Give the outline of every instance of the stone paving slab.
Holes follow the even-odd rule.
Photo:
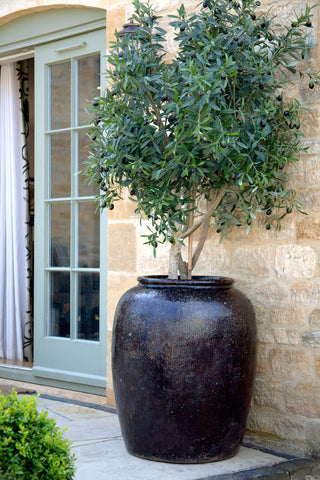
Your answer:
[[[121,437],[121,433],[118,418],[116,414],[90,407],[48,399],[40,398],[38,402],[38,409],[43,410],[47,410],[50,417],[55,419],[57,426],[64,429],[67,428],[65,436],[73,442],[87,442],[104,440]]]
[[[79,402],[72,402],[47,396],[39,397],[38,408],[47,410],[50,417],[55,418],[57,425],[67,429],[65,436],[73,442],[72,451],[77,455],[76,465],[77,469],[75,480],[197,480],[245,480],[257,478],[261,479],[289,479],[288,472],[293,471],[294,463],[288,456],[267,452],[244,446],[240,450],[238,455],[228,460],[204,464],[188,465],[157,462],[141,459],[128,454],[125,448],[121,433],[117,415],[109,409]]]
[[[278,457],[245,447],[241,448],[239,454],[231,459],[223,461],[203,464],[191,465],[173,464],[149,461],[134,457],[126,452],[122,438],[83,445],[79,445],[75,442],[73,449],[78,459],[78,467],[76,480],[88,480],[91,478],[96,478],[100,480],[119,480],[123,479],[138,480],[196,480],[208,478],[225,474],[235,474],[242,471],[270,466],[276,463],[286,462],[286,459]]]

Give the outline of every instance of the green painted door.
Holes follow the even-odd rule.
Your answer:
[[[97,191],[78,174],[90,151],[88,132],[91,120],[86,110],[89,101],[104,87],[101,83],[103,79],[106,29],[101,29],[90,33],[78,35],[42,45],[35,48],[35,242],[34,252],[35,338],[34,375],[77,384],[79,389],[84,385],[105,389],[106,381],[106,246],[104,240],[106,236],[106,220],[94,201]]]

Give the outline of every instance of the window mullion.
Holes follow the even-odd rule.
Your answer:
[[[71,159],[70,157],[71,165],[70,173],[71,175],[71,219],[70,258],[71,261],[70,266],[70,283],[71,281],[70,290],[70,313],[71,339],[75,339],[77,335],[77,275],[74,269],[77,265],[77,258],[78,212],[77,214],[78,207],[75,199],[77,195],[76,170],[76,150],[75,146],[76,136],[74,129],[76,122],[77,88],[76,89],[77,79],[77,63],[75,59],[71,59]]]

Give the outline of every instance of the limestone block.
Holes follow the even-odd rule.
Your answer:
[[[136,271],[136,227],[131,223],[126,222],[124,223],[113,223],[109,222],[108,229],[108,240],[107,244],[108,254],[108,271],[135,273]]]
[[[278,329],[274,329],[273,333],[274,335],[275,342],[278,344],[289,345],[302,345],[301,336],[297,331],[292,331],[284,329]]]
[[[306,439],[309,449],[310,453],[313,457],[318,458],[320,459],[320,419],[315,419],[311,420],[307,420],[305,424]]]
[[[258,331],[258,340],[260,343],[267,344],[273,344],[275,340],[273,332],[273,329],[269,328],[259,328]]]
[[[270,312],[269,308],[263,306],[257,305],[255,305],[254,308],[256,316],[256,322],[258,326],[261,325],[261,326],[266,325],[269,323],[269,318]]]
[[[310,188],[301,191],[297,190],[297,196],[302,204],[303,206],[303,210],[310,215],[314,214],[315,217],[317,217],[319,213],[320,209],[320,197],[318,188]],[[320,144],[316,143],[315,145],[318,149],[317,153],[319,154],[320,150]],[[311,139],[309,143],[311,147],[312,146]]]
[[[293,214],[288,214],[281,222],[281,226],[280,230],[267,230],[263,227],[263,235],[272,234],[272,242],[277,243],[281,241],[286,241],[286,242],[290,241],[294,242],[296,237],[296,216]]]
[[[320,238],[320,219],[318,218],[314,218],[306,217],[298,221],[297,226],[297,238],[300,240],[311,240],[318,241]],[[320,163],[319,165],[319,175],[320,173]]]
[[[289,342],[288,334],[285,328],[274,328],[273,331],[274,338],[276,343],[279,344],[288,344]]]
[[[306,308],[312,308],[316,307],[319,303],[319,284],[315,281],[310,282],[309,280],[305,282],[297,282],[290,286],[289,292],[289,305],[294,305],[303,306]]]
[[[129,199],[127,191],[125,191],[123,200],[118,201],[114,205],[114,209],[112,210],[108,210],[108,220],[129,220],[129,222],[132,218],[136,217],[135,210],[137,206],[135,202]]]
[[[272,266],[272,251],[270,247],[264,246],[263,247],[257,246],[243,246],[235,249],[233,256],[233,261],[234,267],[242,274],[252,274],[260,276],[267,276],[270,274]]]
[[[38,0],[26,0],[26,6],[28,9],[31,8],[39,6],[40,2],[41,4],[42,2]]]
[[[314,136],[312,136],[308,138],[304,138],[301,142],[303,147],[308,148],[308,153],[314,155],[319,155],[320,151],[320,146],[319,139],[318,137],[313,135]]]
[[[291,412],[295,414],[301,415],[312,418],[320,418],[320,387],[314,383],[307,383],[301,382],[297,383],[293,382],[294,383],[288,383],[285,388],[286,390],[286,409]]]
[[[275,268],[276,272],[279,277],[298,278],[312,278],[314,275],[317,262],[317,255],[312,247],[293,244],[281,245],[276,248]]]
[[[159,243],[156,252],[156,258],[153,254],[153,248],[143,243],[147,241],[143,235],[149,234],[148,227],[148,222],[143,221],[141,226],[137,224],[136,226],[138,235],[137,238],[137,270],[139,274],[149,275],[152,274],[162,274],[167,275],[168,271],[168,262],[170,246],[168,242],[164,244]],[[204,276],[216,275],[229,276],[231,272],[231,264],[232,258],[229,251],[222,245],[217,244],[217,240],[213,237],[208,239],[201,254],[198,262],[193,272],[193,275],[206,275]],[[185,261],[187,261],[188,240],[186,240],[186,246],[182,248],[182,254]],[[193,243],[193,252],[197,245],[198,236],[196,234]]]
[[[283,0],[275,2],[272,0],[262,0],[261,9],[265,12],[267,12],[269,8],[273,8],[271,11],[272,15],[278,15],[285,21],[293,18],[293,11],[296,10],[300,13],[301,5],[301,0]]]
[[[114,313],[118,302],[121,296],[129,289],[137,284],[137,279],[136,275],[127,275],[116,273],[111,273],[111,271],[108,275],[107,292],[107,308],[108,326],[110,330],[112,329]]]
[[[302,126],[303,128],[303,132],[306,137],[312,136],[317,131],[319,131],[320,124],[319,119],[319,109],[317,105],[309,105],[309,111],[304,113],[303,118],[302,117],[303,122]],[[314,98],[313,92],[310,92],[308,88],[303,90],[305,91],[301,92],[303,97],[306,97],[306,101],[311,102],[309,101],[315,102],[318,100]],[[308,86],[308,81],[307,84]]]
[[[112,329],[108,329],[107,332],[107,355],[108,359],[107,364],[109,366],[111,365],[110,360],[111,362],[112,343]],[[109,384],[112,385],[112,382]]]
[[[274,418],[268,410],[266,413],[265,409],[258,408],[260,409],[255,409],[255,411],[251,411],[249,417],[248,416],[247,429],[250,431],[262,432],[265,434],[275,436]]]
[[[288,341],[290,345],[301,345],[301,337],[297,331],[288,331],[287,333],[288,337]]]
[[[286,216],[281,222],[281,230],[276,230],[272,229],[268,230],[263,226],[259,226],[258,221],[253,221],[251,228],[248,234],[246,232],[246,227],[240,227],[236,226],[228,230],[228,239],[223,239],[223,243],[233,245],[237,243],[242,243],[248,245],[261,245],[265,244],[269,246],[281,240],[289,241],[288,240],[294,241],[296,236],[296,216],[292,214]]]
[[[194,274],[199,275],[204,275],[209,276],[213,275],[230,276],[232,271],[231,268],[232,260],[232,256],[230,251],[227,247],[228,247],[227,241],[225,244],[216,245],[209,239],[202,252],[197,265],[194,271]]]
[[[305,161],[305,157],[301,154],[296,156],[300,161],[286,166],[286,171],[288,174],[286,186],[289,190],[289,188],[296,189],[298,185],[299,188],[306,187]]]
[[[260,344],[258,344],[257,355],[257,377],[269,378],[272,374],[269,355],[270,357],[270,347]]]
[[[319,186],[320,182],[320,165],[319,158],[317,157],[310,157],[312,158],[308,158],[305,162],[306,174],[306,181],[307,185],[314,185]]]
[[[320,309],[314,309],[310,315],[309,319],[310,325],[316,327],[320,327]]]
[[[320,379],[320,355],[319,355],[315,357],[315,370],[317,378]]]
[[[295,444],[295,443],[300,441],[301,443],[305,440],[304,425],[304,421],[301,417],[297,416],[289,415],[277,415],[275,423],[275,432],[278,437],[286,441],[290,444],[291,443]]]
[[[271,324],[278,327],[284,327],[286,328],[293,327],[295,328],[308,325],[307,318],[304,306],[281,307],[280,305],[271,306],[256,306],[255,309],[256,313],[257,321],[265,325],[269,325]]]
[[[137,236],[137,271],[139,275],[168,275],[168,264],[170,244],[167,242],[164,244],[159,243],[156,249],[156,256],[154,256],[154,251],[152,246],[145,244],[148,239],[142,236],[149,234],[148,225],[148,221],[143,221],[141,225],[138,220],[136,224]]]
[[[310,379],[314,376],[313,363],[312,359],[304,350],[296,348],[288,348],[278,347],[270,349],[270,363],[272,372],[275,377],[279,377],[283,379],[283,381],[301,379]]]
[[[320,331],[314,331],[312,332],[305,332],[302,336],[303,345],[308,346],[320,348]]]
[[[110,391],[111,390],[113,389],[113,381],[111,365],[112,364],[111,360],[112,354],[112,330],[108,329],[107,334],[107,356],[106,360],[107,368],[106,378],[107,382],[107,393],[109,388]],[[108,397],[108,392],[107,395]]]
[[[302,443],[304,439],[304,421],[301,419],[293,416],[289,416],[284,414],[280,415],[275,415],[272,409],[261,407],[250,413],[248,420],[247,430],[267,434],[269,439],[281,439],[290,443]],[[294,447],[290,450],[293,451]]]
[[[239,281],[240,288],[245,292],[247,291],[247,294],[252,301],[254,301],[254,305],[263,305],[269,308],[275,305],[278,306],[275,308],[284,308],[289,305],[290,306],[297,304],[292,302],[291,298],[296,292],[292,293],[288,288],[288,285],[284,282],[275,282],[271,280],[267,281],[256,276],[251,275],[250,278],[251,282],[249,286],[247,286],[245,291],[242,287],[244,281]]]
[[[106,15],[107,19],[107,27],[106,31],[107,41],[107,52],[109,52],[109,42],[115,40],[115,30],[121,31],[123,26],[126,22],[128,17],[126,15],[125,2],[120,2],[113,0],[105,0],[107,5],[106,4],[107,11]]]
[[[253,222],[252,226],[248,234],[246,232],[246,227],[240,227],[236,226],[228,230],[228,240],[223,239],[223,242],[229,242],[233,245],[236,243],[243,243],[253,245],[262,245],[260,244],[272,245],[275,241],[279,240],[284,239],[288,240],[288,238],[293,239],[295,238],[295,224],[293,215],[287,215],[287,217],[282,220],[281,226],[281,230],[267,230],[264,226],[259,226],[257,222]]]
[[[280,412],[284,411],[285,404],[284,397],[284,392],[283,383],[280,381],[265,379],[256,379],[254,390],[253,399],[254,405],[261,407],[266,407],[271,408]]]
[[[171,7],[170,2],[171,4],[170,0],[154,0],[153,3],[154,7],[159,11],[166,11]]]
[[[116,407],[115,399],[114,394],[113,388],[107,387],[106,392],[106,402],[108,406],[112,407]]]
[[[293,331],[287,330],[284,328],[275,328],[265,327],[261,326],[258,330],[258,340],[260,343],[272,345],[276,344],[281,345],[302,345],[301,333],[300,334],[294,330]]]

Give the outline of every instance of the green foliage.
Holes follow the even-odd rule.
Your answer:
[[[63,438],[63,432],[56,425],[54,419],[49,419],[46,412],[38,412],[36,397],[18,397],[14,389],[9,396],[0,395],[0,479],[11,480],[71,480],[74,476],[74,456],[70,454],[70,442]]]
[[[213,198],[221,193],[223,198],[212,212],[218,233],[226,235],[228,228],[237,225],[249,230],[253,219],[257,217],[267,228],[279,228],[281,219],[294,210],[301,212],[301,206],[294,191],[285,187],[289,175],[286,165],[296,162],[298,154],[306,150],[302,143],[301,114],[306,107],[290,96],[288,87],[302,83],[311,94],[319,83],[319,75],[311,70],[312,30],[312,8],[308,7],[293,19],[289,25],[277,25],[276,19],[258,11],[259,1],[204,0],[195,13],[189,15],[182,4],[172,21],[178,53],[171,59],[166,57],[166,35],[150,3],[144,4],[135,0],[132,20],[140,26],[134,35],[122,40],[116,32],[116,40],[110,46],[108,78],[109,88],[104,95],[93,100],[91,110],[94,117],[94,125],[90,134],[93,141],[92,152],[85,171],[100,190],[99,198],[101,206],[113,208],[116,201],[122,198],[124,189],[128,186],[131,199],[137,203],[137,213],[150,219],[148,242],[155,247],[159,241],[181,241],[181,233],[188,224],[191,210],[195,220],[203,218]],[[202,198],[208,199],[208,207]]]

